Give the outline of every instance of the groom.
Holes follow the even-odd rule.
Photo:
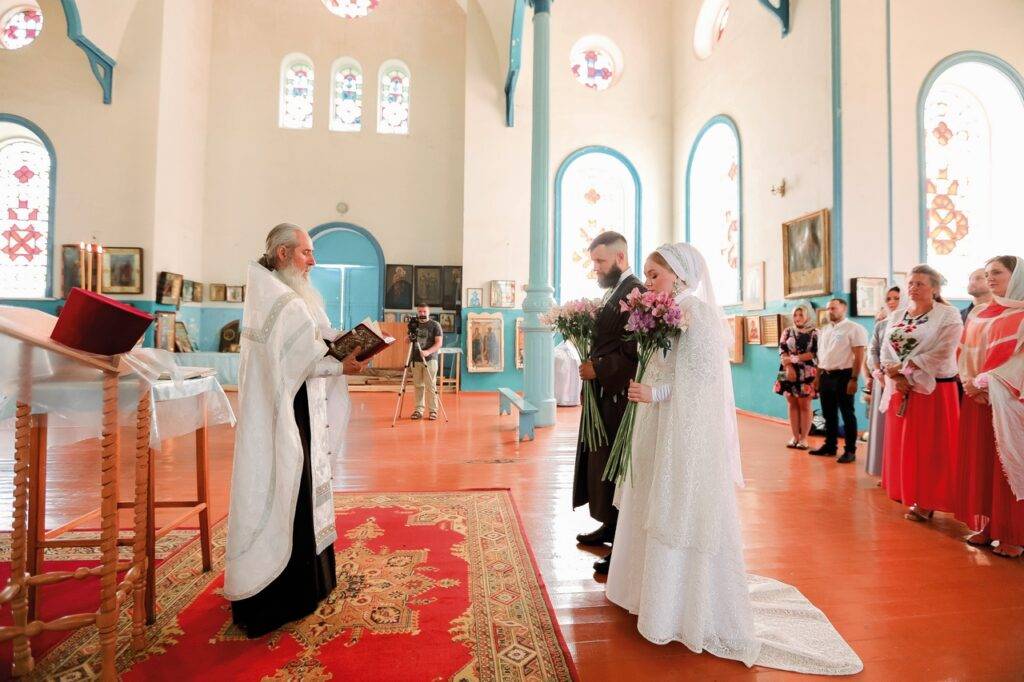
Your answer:
[[[603,524],[593,532],[577,535],[577,541],[582,545],[599,546],[613,542],[618,512],[612,505],[615,485],[602,479],[611,448],[628,403],[627,392],[629,381],[635,377],[638,360],[636,343],[623,340],[628,314],[620,312],[619,304],[633,289],[644,289],[629,267],[626,239],[620,233],[608,231],[597,236],[588,248],[599,284],[607,290],[603,300],[604,305],[598,315],[591,354],[580,367],[581,379],[593,381],[599,408],[610,444],[588,453],[581,437],[578,443],[574,480],[573,507],[589,504],[590,516]],[[610,563],[610,555],[594,563],[594,570],[600,574],[607,574]]]

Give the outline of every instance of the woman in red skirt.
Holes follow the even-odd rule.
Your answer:
[[[952,511],[956,492],[955,478],[957,473],[956,448],[959,425],[959,399],[956,380],[957,370],[957,347],[963,330],[959,310],[944,301],[941,296],[942,275],[929,266],[920,264],[911,271],[907,286],[909,302],[890,315],[881,351],[881,362],[886,381],[880,409],[886,412],[882,484],[892,499],[910,506],[905,518],[915,521],[928,521],[935,511]]]
[[[965,390],[959,446],[961,455],[956,516],[973,531],[966,541],[978,546],[989,546],[997,540],[996,554],[1015,558],[1024,553],[1024,466],[1024,405],[1021,401],[1024,376],[1024,258],[1000,256],[986,263],[986,276],[995,300],[969,317],[960,350],[960,374]]]

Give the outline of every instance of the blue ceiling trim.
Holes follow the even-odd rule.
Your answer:
[[[113,71],[116,61],[106,54],[83,34],[81,19],[75,0],[60,0],[66,15],[68,36],[87,56],[92,73],[102,88],[104,104],[110,104],[112,100],[112,89]]]
[[[514,4],[509,51],[509,63],[504,91],[506,99],[506,127],[514,127],[514,105],[515,91],[521,66],[521,56],[523,27],[525,11],[525,0],[513,0]]]
[[[759,0],[760,4],[770,11],[778,19],[782,26],[782,36],[784,37],[788,35],[790,28],[790,0],[779,0],[779,6],[773,4],[772,0]]]

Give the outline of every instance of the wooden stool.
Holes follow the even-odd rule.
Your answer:
[[[156,492],[154,450],[149,445],[149,414],[146,415],[146,433],[139,432],[136,447],[144,448],[148,494],[140,506],[145,512],[144,550],[146,555],[145,598],[145,614],[147,624],[155,623],[155,604],[156,542],[194,516],[198,514],[203,571],[212,570],[210,525],[208,505],[208,450],[207,429],[205,424],[195,432],[197,499],[182,501],[156,501]],[[33,574],[43,563],[45,549],[52,547],[97,547],[101,541],[80,539],[58,539],[63,535],[100,516],[102,509],[96,509],[50,531],[45,531],[46,459],[46,415],[33,415],[29,468],[38,474],[33,475],[29,493],[28,552],[28,571]],[[159,508],[184,509],[183,513],[164,526],[156,528],[155,511]],[[40,592],[33,585],[29,589],[28,606],[29,620],[34,619],[41,600]],[[117,545],[134,546],[136,539],[134,532],[131,537],[118,538]],[[136,500],[117,503],[117,509],[136,509]],[[146,391],[146,402],[150,403],[149,395]],[[205,415],[205,403],[201,410]]]
[[[438,382],[438,390],[443,392],[446,386],[451,386],[454,392],[458,394],[461,390],[461,366],[462,348],[441,348],[438,352],[439,359],[437,376]],[[453,375],[449,377],[445,375],[444,366],[444,358],[448,355],[453,356]]]
[[[135,468],[135,496],[139,501],[134,518],[133,560],[127,564],[118,563],[118,489],[120,446],[118,419],[119,386],[117,360],[81,354],[44,339],[29,336],[17,329],[4,326],[0,332],[22,342],[21,373],[16,409],[15,438],[13,524],[11,540],[11,577],[0,595],[0,604],[11,603],[13,626],[0,627],[0,641],[13,640],[13,676],[18,677],[31,673],[34,666],[30,638],[45,631],[69,630],[95,624],[98,628],[101,659],[101,679],[112,682],[117,679],[116,665],[117,625],[120,604],[129,593],[135,594],[132,621],[132,645],[139,650],[145,646],[145,511],[149,498],[148,446],[150,419],[150,395],[147,391],[140,400],[138,408]],[[39,485],[34,481],[44,470],[33,469],[31,450],[45,450],[45,418],[33,420],[31,413],[31,374],[33,346],[64,356],[81,365],[102,371],[102,403],[100,540],[91,543],[102,551],[99,566],[38,574],[28,571],[30,560],[38,568],[38,547],[29,552],[28,541],[34,536],[28,532],[27,522],[43,517],[41,506],[29,507],[30,492]],[[38,587],[74,579],[80,580],[94,576],[100,578],[100,607],[96,613],[69,614],[47,623],[29,617],[29,593]],[[118,571],[128,569],[121,584],[117,582]]]

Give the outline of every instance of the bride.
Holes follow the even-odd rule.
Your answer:
[[[728,341],[725,323],[717,306],[704,257],[688,243],[661,246],[645,262],[646,288],[675,294],[683,313],[680,335],[667,355],[657,351],[646,373],[649,384],[630,383],[629,398],[641,404],[634,432],[632,478],[619,486],[617,501],[620,512],[606,590],[608,599],[638,616],[638,631],[657,645],[677,640],[696,653],[703,651],[745,663],[805,673],[841,675],[859,672],[864,665],[823,614],[792,586],[745,573],[735,485],[743,486],[734,400],[726,350]]]

